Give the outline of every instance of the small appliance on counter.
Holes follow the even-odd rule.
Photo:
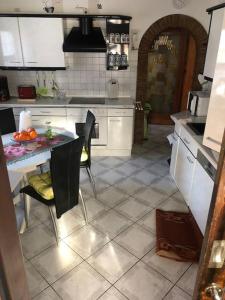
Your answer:
[[[191,113],[191,115],[200,117],[207,116],[208,110],[209,105],[210,95],[208,92],[202,91],[190,91],[188,97],[188,109]]]
[[[19,99],[24,100],[25,100],[33,102],[36,100],[36,90],[35,86],[31,85],[19,85],[18,88],[18,93]]]
[[[119,94],[119,85],[118,80],[114,79],[112,79],[108,81],[107,86],[108,98],[111,99],[117,99]]]
[[[0,76],[0,102],[6,101],[10,99],[10,97],[8,85],[8,81],[6,76]]]

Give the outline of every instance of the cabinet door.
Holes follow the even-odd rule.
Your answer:
[[[131,149],[132,147],[133,127],[133,117],[109,117],[108,120],[108,149],[116,149],[120,150],[125,149]]]
[[[54,116],[32,116],[32,126],[35,127],[43,127],[43,126],[47,128],[47,122],[51,122],[49,126],[61,128],[65,128],[66,121],[66,117]]]
[[[219,46],[220,41],[221,37],[223,20],[224,16],[225,9],[223,7],[222,9],[214,10],[212,16],[210,29],[208,42],[206,58],[205,60],[204,75],[205,76],[212,78],[214,77],[215,68]]]
[[[175,171],[177,159],[177,155],[179,142],[179,138],[175,132],[173,134],[173,141],[172,150],[170,166],[170,173],[173,178],[175,178]]]
[[[193,183],[191,191],[191,195],[190,199],[189,206],[194,217],[202,233],[204,234],[211,200],[213,190],[214,182],[199,163],[200,162],[196,161],[196,165],[193,177]]]
[[[19,22],[21,38],[22,47],[24,60],[24,65],[27,67],[65,67],[64,54],[62,49],[63,41],[63,32],[62,19],[58,18],[19,18]]]
[[[177,160],[175,174],[175,180],[178,187],[187,203],[189,206],[191,188],[193,176],[195,161],[196,161],[192,154],[191,153],[181,140],[180,139],[177,156]]]
[[[1,17],[0,20],[0,66],[13,67],[18,67],[23,66],[23,60],[21,46],[21,45],[18,22],[18,18],[14,17]]]

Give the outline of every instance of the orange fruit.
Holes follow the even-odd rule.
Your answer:
[[[30,132],[29,135],[31,139],[35,139],[37,136],[37,132],[34,130]]]
[[[19,134],[19,132],[14,132],[13,134],[13,138],[16,139],[16,138]]]

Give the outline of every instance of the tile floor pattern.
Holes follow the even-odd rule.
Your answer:
[[[167,210],[187,211],[186,205],[169,174],[169,168],[167,160],[170,155],[170,148],[165,137],[174,129],[169,126],[151,126],[149,139],[140,146],[134,146],[132,157],[97,157],[93,158],[92,170],[95,178],[98,195],[98,200],[94,199],[92,189],[86,173],[82,169],[81,178],[81,187],[86,200],[89,219],[89,224],[85,225],[80,205],[64,215],[59,221],[60,241],[58,248],[55,241],[47,208],[36,202],[32,201],[30,227],[21,237],[30,292],[33,299],[38,300],[60,299],[69,300],[121,300],[125,299],[136,300],[161,300],[187,300],[192,298],[194,283],[198,265],[189,263],[177,262],[160,257],[155,254],[155,208]]]

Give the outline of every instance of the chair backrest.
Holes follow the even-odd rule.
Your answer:
[[[12,108],[8,108],[6,109],[1,109],[0,112],[0,131],[2,135],[15,132],[16,130],[15,118],[14,117],[13,110]]]
[[[86,118],[86,122],[84,126],[84,142],[85,150],[87,151],[88,155],[88,161],[89,167],[91,164],[91,141],[92,135],[94,131],[95,123],[96,119],[94,115],[91,111],[88,110]]]
[[[54,195],[56,210],[57,219],[63,214],[74,207],[74,206],[78,204],[79,196],[79,189],[80,167],[80,161],[83,144],[83,138],[81,137],[77,139],[60,146],[54,147],[51,152],[50,170],[51,172],[52,184]]]

